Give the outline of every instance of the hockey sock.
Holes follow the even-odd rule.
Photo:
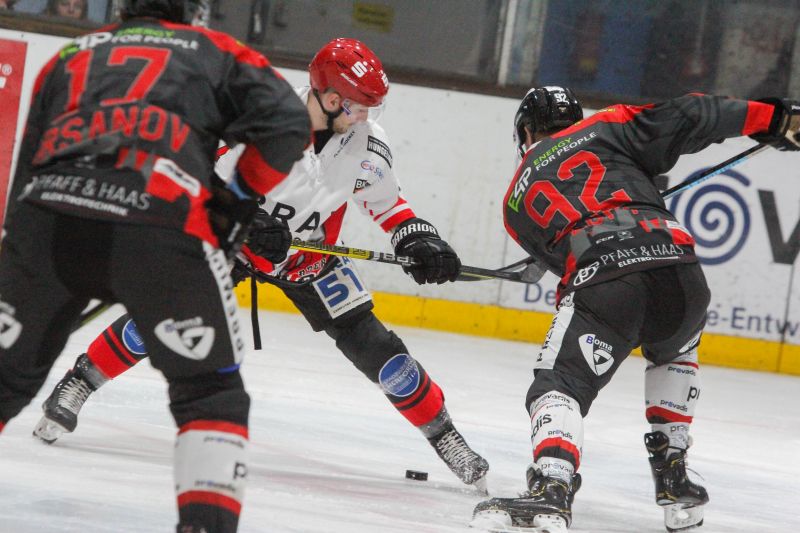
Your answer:
[[[580,467],[583,439],[583,422],[578,401],[560,392],[550,391],[534,401],[530,408],[531,413],[533,460],[544,476],[559,478],[570,484],[573,475]]]
[[[175,482],[181,524],[202,524],[208,531],[235,532],[237,526],[245,489],[247,473],[246,453],[248,442],[248,426],[217,420],[195,420],[180,427],[175,450]]]
[[[687,449],[690,443],[689,430],[700,393],[699,367],[697,361],[697,351],[694,349],[668,363],[661,365],[648,364],[645,373],[645,385],[646,417],[653,431],[660,431],[669,437],[670,452]]]
[[[408,354],[397,354],[384,364],[379,373],[379,383],[387,397],[401,414],[416,427],[422,426],[431,423],[444,408],[444,399],[442,391],[417,361]]]
[[[147,356],[146,348],[133,320],[126,314],[119,318],[101,333],[90,345],[87,351],[87,356],[96,369],[100,371],[107,379],[113,379],[124,372],[131,368]]]

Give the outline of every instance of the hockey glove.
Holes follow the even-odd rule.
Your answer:
[[[461,262],[456,253],[445,241],[440,238],[437,231],[430,223],[418,218],[413,218],[400,224],[391,239],[397,256],[409,256],[416,260],[417,264],[409,266],[403,266],[403,270],[412,276],[418,284],[433,283],[441,284],[447,281],[455,281],[459,273]]]
[[[229,259],[233,258],[239,250],[246,236],[253,219],[259,209],[257,201],[253,198],[241,198],[231,190],[216,184],[211,185],[212,196],[206,203],[211,228],[218,240],[220,247]]]
[[[800,102],[790,99],[766,98],[758,101],[771,104],[776,108],[768,132],[751,135],[751,138],[760,142],[771,145],[781,151],[796,151],[800,150]]]
[[[285,260],[292,241],[292,237],[287,223],[283,220],[272,216],[260,209],[256,214],[246,241],[251,252],[277,265]]]
[[[230,273],[234,287],[251,276],[251,272],[249,268],[239,259],[235,259],[233,262],[233,266]]]

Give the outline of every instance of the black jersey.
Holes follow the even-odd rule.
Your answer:
[[[544,262],[550,270],[561,278],[559,289],[562,294],[632,272],[680,263],[696,262],[693,238],[667,209],[653,178],[671,169],[681,154],[694,153],[726,138],[768,131],[774,108],[771,104],[694,94],[653,105],[640,106],[618,105],[607,108],[536,144],[527,151],[503,202],[506,230],[528,253]]]
[[[210,180],[219,139],[252,147],[241,174],[253,193],[262,194],[282,180],[301,155],[311,133],[307,110],[289,84],[272,68],[266,58],[224,33],[148,18],[137,18],[79,37],[64,47],[44,68],[37,79],[13,188],[13,194],[48,209],[88,218],[175,227],[215,244],[204,203],[210,196]]]

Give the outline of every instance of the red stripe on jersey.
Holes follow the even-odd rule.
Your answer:
[[[93,364],[107,378],[112,379],[127,371],[131,366],[122,361],[115,351],[107,342],[104,335],[100,334],[90,345],[87,350],[87,357]],[[136,365],[136,362],[131,363]]]
[[[392,231],[395,227],[404,222],[411,219],[417,217],[411,209],[412,208],[407,208],[398,213],[393,215],[381,224],[381,228],[386,232]]]
[[[216,152],[216,159],[218,159],[225,154],[231,149],[226,145],[223,146],[218,148]]]
[[[698,363],[685,361],[677,362],[673,361],[668,364],[677,365],[689,366],[699,370],[699,365]]]
[[[237,164],[237,169],[247,185],[255,192],[260,195],[265,195],[279,184],[286,178],[287,174],[279,171],[270,166],[262,157],[258,149],[253,146],[247,146]]]
[[[692,423],[693,417],[680,414],[661,407],[650,407],[646,409],[646,417],[648,421],[654,418],[660,418],[672,423],[680,422],[687,423]]]
[[[273,263],[266,259],[252,252],[246,244],[243,245],[241,250],[243,254],[247,257],[251,264],[259,271],[265,273],[269,273],[273,271],[275,267]]]
[[[580,463],[580,451],[574,444],[559,437],[554,437],[545,439],[538,444],[533,452],[534,462],[539,458],[542,451],[547,448],[559,448],[563,450],[574,458],[574,464],[575,470],[578,470]]]
[[[186,196],[189,201],[189,208],[183,229],[185,233],[196,237],[210,244],[215,247],[219,247],[219,242],[211,227],[206,206],[205,205],[212,195],[206,188],[201,185],[198,194],[194,195],[166,175],[153,171],[147,184],[146,191],[154,196],[169,202],[174,202],[181,196]]]
[[[240,514],[242,505],[241,502],[229,497],[218,493],[203,491],[189,491],[178,495],[177,499],[179,508],[192,504],[209,505],[222,508],[238,516]]]
[[[347,207],[347,203],[345,203],[332,213],[330,217],[323,222],[323,226],[325,235],[324,242],[326,244],[334,245],[338,241],[338,237],[340,233],[344,217]]]
[[[189,431],[216,431],[239,435],[245,439],[249,439],[247,426],[219,420],[195,420],[181,426],[178,433],[179,435]]]
[[[695,241],[691,234],[679,229],[675,228],[671,228],[670,231],[672,238],[673,242],[678,245],[688,245],[695,246]]]
[[[744,136],[760,132],[764,132],[768,131],[774,114],[777,111],[774,105],[761,102],[748,101],[748,105],[747,114],[741,135]]]
[[[269,67],[270,64],[266,57],[245,45],[233,37],[227,34],[206,28],[175,23],[165,21],[161,21],[161,25],[166,28],[176,30],[190,31],[202,34],[210,40],[219,50],[233,55],[237,62],[251,65],[259,68]]]
[[[635,106],[619,104],[603,109],[586,119],[581,120],[570,127],[551,135],[552,138],[559,138],[571,134],[600,122],[607,123],[625,123],[634,119],[636,115],[647,109],[652,108],[655,104],[650,104],[642,106]]]
[[[2,432],[4,427],[5,427],[5,422],[0,422],[0,433]]]

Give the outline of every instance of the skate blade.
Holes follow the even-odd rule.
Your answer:
[[[488,489],[487,476],[484,475],[483,477],[479,479],[472,483],[472,485],[480,494],[484,495],[488,495],[489,493]]]
[[[695,506],[678,503],[664,506],[664,516],[665,526],[668,532],[673,533],[677,533],[686,531],[702,526],[704,515],[703,506]]]
[[[486,510],[476,513],[469,525],[471,528],[480,529],[493,533],[569,533],[564,519],[554,515],[543,515],[537,516],[534,520],[534,524],[530,526],[514,526],[511,517],[507,512],[500,510]]]
[[[45,417],[42,417],[36,426],[33,431],[33,435],[47,444],[52,444],[62,435],[68,432],[66,428],[55,422]]]

